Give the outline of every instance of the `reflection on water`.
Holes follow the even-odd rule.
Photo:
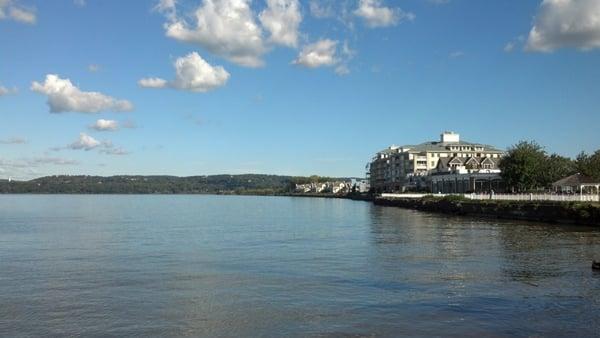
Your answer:
[[[597,316],[600,311],[600,276],[589,269],[592,258],[600,256],[600,232],[592,229],[539,224],[452,217],[342,200],[299,198],[200,196],[0,196],[0,336],[35,335],[194,336],[282,336],[398,335],[503,336],[510,335],[595,336],[600,332]]]

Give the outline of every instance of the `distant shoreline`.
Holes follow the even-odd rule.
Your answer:
[[[13,192],[1,191],[0,195],[89,195],[93,196],[106,195],[121,195],[126,196],[139,195],[152,196],[187,195],[228,196],[287,197],[310,198],[343,199],[370,202],[378,206],[387,206],[460,216],[471,216],[564,224],[573,224],[600,227],[600,204],[583,202],[542,202],[485,200],[486,201],[464,200],[457,196],[450,196],[442,198],[434,196],[429,196],[422,198],[408,198],[404,199],[376,197],[372,195],[361,193],[335,194],[329,193],[299,193],[263,191],[228,191],[206,192],[72,192]]]

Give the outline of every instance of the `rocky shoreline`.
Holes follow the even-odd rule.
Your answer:
[[[469,200],[456,196],[441,197],[428,196],[421,198],[375,198],[373,202],[375,205],[400,207],[430,212],[436,212],[457,215],[493,217],[495,218],[570,224],[587,225],[600,227],[600,205],[596,203],[566,202],[555,202],[493,201],[481,201]]]

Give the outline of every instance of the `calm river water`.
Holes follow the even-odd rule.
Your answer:
[[[250,336],[476,336],[556,336],[583,337],[600,335],[600,274],[591,271],[591,259],[600,259],[600,231],[587,228],[454,217],[386,207],[356,201],[310,198],[213,196],[72,196],[0,195],[0,336],[203,336],[245,337]]]

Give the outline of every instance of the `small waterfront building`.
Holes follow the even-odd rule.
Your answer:
[[[558,193],[587,193],[596,194],[600,193],[600,181],[579,173],[566,177],[552,184],[553,190]]]
[[[407,190],[430,190],[430,183],[428,183],[428,177],[438,170],[440,162],[452,169],[460,167],[492,170],[497,167],[497,161],[504,155],[504,151],[489,145],[462,141],[459,134],[454,132],[442,132],[439,141],[425,142],[417,145],[391,146],[377,153],[367,166],[367,174],[372,190],[377,193],[386,192],[403,192]]]

